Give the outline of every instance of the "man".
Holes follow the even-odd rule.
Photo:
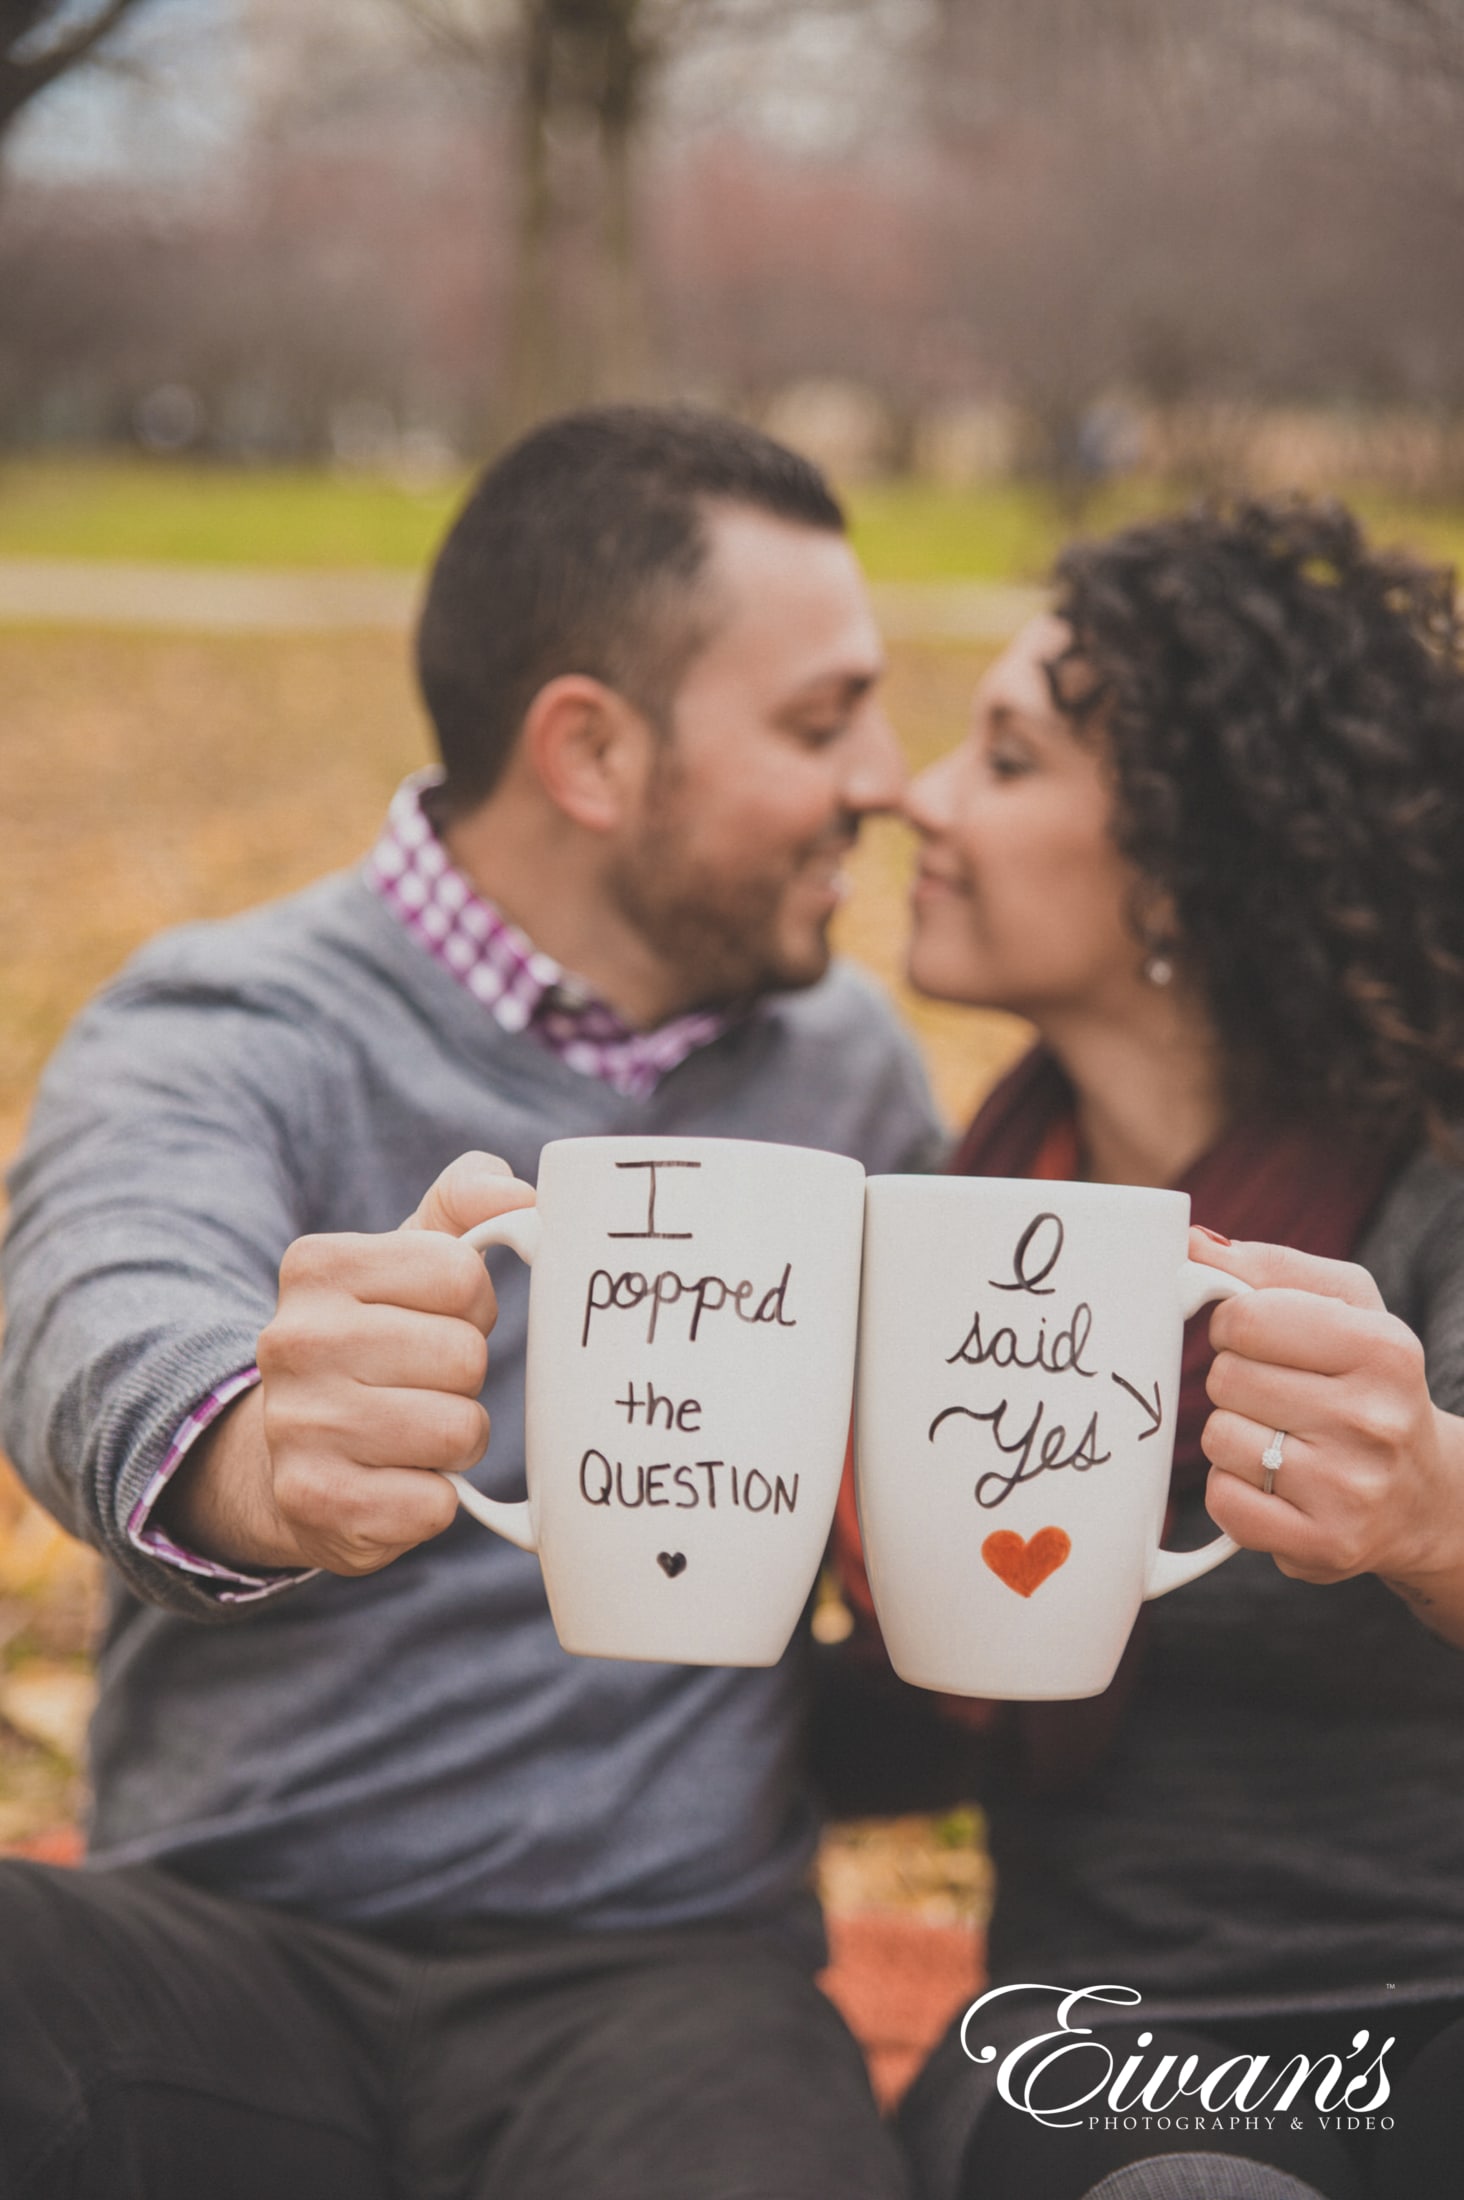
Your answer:
[[[814,469],[750,430],[698,413],[612,409],[562,419],[529,438],[480,481],[436,564],[420,629],[418,663],[443,769],[403,789],[368,865],[281,905],[155,942],[81,1020],[49,1071],[13,1186],[4,1433],[22,1473],[60,1519],[104,1548],[116,1571],[96,1722],[90,1872],[0,1866],[0,2189],[52,2195],[503,2195],[505,2200],[873,2200],[903,2189],[851,2041],[812,1985],[820,1934],[805,1883],[815,1825],[798,1777],[801,1647],[766,1673],[574,1660],[555,1642],[536,1561],[456,1515],[444,1468],[506,1496],[522,1488],[523,1275],[493,1285],[458,1233],[529,1196],[541,1143],[562,1135],[640,1131],[758,1137],[843,1150],[881,1171],[918,1162],[935,1130],[919,1068],[868,985],[830,962],[826,936],[859,820],[895,797],[901,767],[877,698],[881,652],[838,509]]]

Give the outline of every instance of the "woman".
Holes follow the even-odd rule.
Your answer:
[[[1464,655],[1448,577],[1370,550],[1341,509],[1257,503],[1134,528],[1060,560],[1055,615],[1030,625],[981,682],[970,739],[917,780],[908,811],[922,843],[909,971],[924,993],[1019,1012],[1039,1038],[973,1123],[954,1166],[973,1174],[1068,1176],[1187,1189],[1199,1225],[1191,1250],[1265,1288],[1200,1319],[1190,1335],[1172,1491],[1171,1541],[1192,1544],[1221,1526],[1246,1548],[1230,1564],[1147,1610],[1111,1691],[1090,1704],[990,1707],[984,1782],[999,1891],[989,1939],[992,1983],[1074,1988],[1110,1980],[1143,1993],[1142,2024],[1089,2002],[1074,2018],[1138,2061],[1110,2104],[1098,2047],[1063,2056],[1043,2081],[1054,2099],[1096,2094],[1058,2129],[1033,2117],[1019,2058],[1002,2101],[993,2077],[1009,2047],[1058,2025],[1052,1992],[990,2003],[967,2040],[1000,2050],[983,2068],[948,2038],[910,2098],[903,2121],[931,2200],[1075,2200],[1115,2174],[1109,2194],[1275,2192],[1235,2158],[1269,2163],[1329,2197],[1458,2195],[1464,2175],[1464,1414],[1464,1178],[1449,1127],[1464,1121]],[[1270,2121],[1227,2102],[1243,2063],[1197,2100],[1202,2077],[1227,2057],[1338,2052],[1344,2084],[1383,2057],[1345,2105],[1373,2108],[1339,2133],[1313,2078]],[[1191,2159],[1125,2174],[1124,2163],[1189,2153]]]

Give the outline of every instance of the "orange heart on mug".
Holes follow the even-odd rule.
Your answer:
[[[1058,1526],[1048,1526],[1039,1530],[1027,1541],[1014,1531],[996,1531],[986,1538],[981,1548],[983,1561],[1006,1585],[1024,1598],[1030,1597],[1045,1580],[1065,1563],[1072,1548],[1070,1536]]]

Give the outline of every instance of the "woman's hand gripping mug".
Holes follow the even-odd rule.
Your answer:
[[[1206,1303],[1245,1292],[1238,1278],[1186,1259],[1189,1198],[1167,1190],[1025,1180],[877,1177],[867,1183],[856,1441],[858,1507],[871,1590],[892,1664],[907,1681],[932,1689],[1001,1699],[1068,1699],[1100,1694],[1112,1679],[1142,1602],[1192,1581],[1237,1550],[1225,1535],[1185,1553],[1162,1549],[1185,1319]]]

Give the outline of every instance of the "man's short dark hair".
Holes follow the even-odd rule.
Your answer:
[[[551,679],[573,673],[594,677],[624,696],[661,729],[668,725],[676,688],[708,633],[695,598],[708,556],[707,509],[718,504],[747,507],[796,524],[842,532],[845,515],[815,465],[743,423],[692,407],[606,406],[560,416],[528,435],[483,473],[458,517],[432,571],[417,639],[418,674],[446,771],[440,800],[446,814],[461,814],[486,798],[498,781],[533,697]]]

